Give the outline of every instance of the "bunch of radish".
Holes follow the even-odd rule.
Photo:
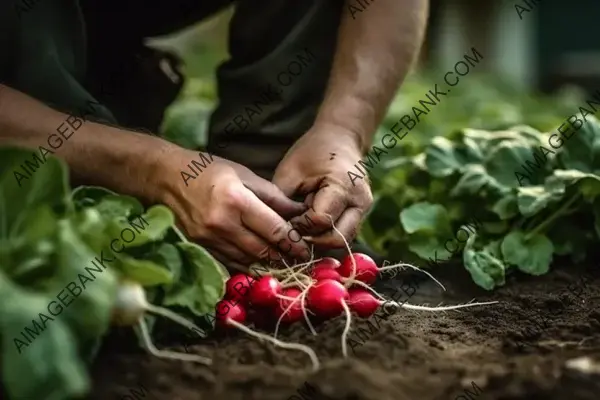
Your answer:
[[[445,307],[427,307],[395,302],[385,299],[370,287],[380,272],[393,268],[413,267],[407,264],[401,264],[379,268],[371,257],[360,253],[350,253],[341,262],[332,258],[326,258],[280,270],[269,271],[263,275],[253,276],[241,273],[233,276],[227,281],[225,299],[218,303],[216,311],[217,324],[223,328],[235,327],[260,338],[282,345],[276,338],[280,323],[292,323],[305,320],[312,333],[316,335],[307,313],[322,319],[333,318],[346,312],[346,327],[342,336],[342,353],[347,356],[346,338],[351,325],[351,311],[364,318],[371,317],[384,303],[397,307],[416,310],[441,311],[494,303],[496,302],[476,303]],[[277,320],[273,337],[252,331],[245,324],[251,322],[250,311],[264,319]],[[306,346],[286,343],[283,347],[294,347],[306,352],[315,360],[314,352]]]

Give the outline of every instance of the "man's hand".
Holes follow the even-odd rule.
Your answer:
[[[348,176],[348,170],[354,170],[354,165],[362,156],[356,137],[342,128],[331,126],[313,126],[289,151],[277,167],[273,181],[287,196],[306,195],[305,204],[311,207],[302,215],[291,220],[292,224],[304,235],[313,235],[311,242],[320,247],[343,247],[344,243],[339,234],[332,229],[332,221],[348,242],[355,237],[364,213],[368,210],[372,203],[372,195],[367,179],[361,180],[354,186]],[[307,228],[307,219],[311,220],[313,225]]]
[[[212,160],[195,179],[189,178],[186,185],[181,176],[181,170],[194,176],[186,165],[193,160],[199,160],[198,152],[177,148],[163,155],[162,168],[158,169],[158,180],[163,188],[160,201],[169,206],[176,214],[178,223],[191,239],[203,245],[218,259],[227,265],[243,269],[257,260],[279,259],[275,255],[285,249],[288,257],[304,260],[310,255],[307,243],[300,239],[296,242],[292,241],[288,234],[292,227],[287,220],[302,213],[307,208],[301,203],[295,202],[288,198],[273,184],[259,177],[243,166],[212,155]]]

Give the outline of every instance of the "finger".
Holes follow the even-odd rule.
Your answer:
[[[263,203],[259,198],[254,195],[248,196],[241,213],[241,218],[243,225],[266,241],[269,245],[274,247],[285,256],[305,260],[309,252],[309,246],[302,238],[299,232],[283,219],[273,210]]]
[[[274,248],[267,242],[254,234],[245,227],[242,226],[237,229],[238,234],[233,234],[228,240],[229,243],[237,248],[241,251],[254,262],[257,261],[266,261],[267,263],[271,261],[281,261],[281,256],[277,254],[277,250]]]
[[[322,188],[313,196],[312,207],[299,217],[296,217],[291,220],[291,224],[301,229],[303,235],[320,235],[328,231],[332,228],[332,222],[340,218],[347,206],[347,192],[340,186],[331,184]]]
[[[257,180],[245,183],[245,186],[249,189],[264,203],[274,210],[278,214],[286,220],[299,215],[307,209],[307,206],[301,202],[297,202],[287,197],[282,190],[270,182],[257,177]]]
[[[334,223],[337,230],[333,229],[321,235],[312,237],[308,241],[318,247],[329,248],[336,248],[345,247],[344,238],[348,244],[356,237],[362,218],[363,213],[362,210],[356,207],[353,207],[346,209],[340,218]]]

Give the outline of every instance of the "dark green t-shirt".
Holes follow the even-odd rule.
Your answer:
[[[88,115],[97,120],[116,123],[114,116],[106,107],[100,105],[82,84],[86,71],[86,47],[85,24],[78,0],[1,0],[0,8],[0,82],[32,97],[59,111],[80,115]]]

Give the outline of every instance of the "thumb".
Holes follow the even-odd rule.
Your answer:
[[[244,185],[250,190],[263,202],[280,215],[284,219],[288,220],[305,212],[308,207],[303,203],[294,201],[286,196],[281,189],[280,189],[272,183],[257,176],[249,180],[245,180]]]

